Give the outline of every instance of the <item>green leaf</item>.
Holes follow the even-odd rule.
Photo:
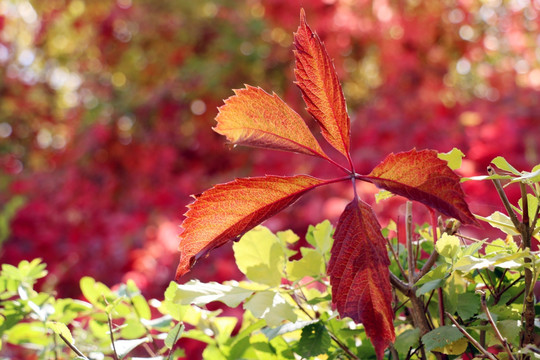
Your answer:
[[[394,194],[387,190],[381,189],[375,194],[375,199],[377,204],[382,201],[392,197],[395,196]]]
[[[114,343],[115,347],[118,357],[122,358],[123,357],[125,356],[134,349],[141,344],[150,342],[150,339],[146,337],[143,338],[131,340],[116,340]]]
[[[164,341],[165,345],[169,350],[173,348],[173,347],[176,343],[181,337],[184,330],[184,324],[182,323],[177,323],[168,333],[166,338]]]
[[[162,330],[170,327],[173,319],[170,315],[165,315],[158,318],[152,319],[151,320],[141,319],[141,323],[147,327],[154,329],[160,329]]]
[[[483,217],[478,215],[475,216],[479,219],[488,222],[491,226],[501,230],[505,233],[509,235],[520,235],[519,231],[515,227],[510,218],[506,215],[498,211],[496,211],[487,217]]]
[[[455,327],[448,325],[442,326],[435,329],[422,336],[422,343],[424,344],[427,351],[430,351],[436,348],[444,347],[458,340],[463,337],[463,334]]]
[[[240,303],[253,294],[253,290],[246,289],[239,286],[237,282],[233,281],[229,282],[230,285],[222,284],[215,282],[203,283],[198,280],[191,280],[187,283],[182,285],[178,284],[171,285],[168,287],[174,286],[176,287],[174,297],[171,296],[171,290],[167,289],[167,292],[171,302],[178,304],[185,305],[193,304],[200,305],[205,305],[214,301],[219,301],[230,307],[237,307]]]
[[[465,157],[465,156],[462,151],[456,148],[453,148],[452,150],[446,153],[438,153],[438,158],[444,160],[448,163],[448,167],[453,170],[459,169],[461,166],[462,162],[462,158]]]
[[[292,322],[296,322],[297,316],[294,310],[295,308],[282,297],[281,294],[271,291],[262,291],[254,294],[249,300],[245,302],[244,307],[245,309],[250,311],[257,318],[262,318],[266,320],[268,326],[272,327],[280,325],[282,321],[287,320]]]
[[[535,214],[539,205],[539,201],[538,198],[533,195],[529,193],[527,195],[527,201],[528,209],[527,209],[529,216],[529,226],[533,226],[532,222],[533,222]],[[519,203],[519,207],[523,210],[523,201],[521,197],[518,202]],[[536,226],[538,227],[540,223],[540,218],[537,222]]]
[[[142,319],[148,320],[151,319],[151,311],[147,301],[146,300],[142,295],[136,295],[131,298],[132,303],[134,307],[137,312],[138,316]]]
[[[212,323],[215,334],[215,338],[219,344],[223,344],[227,342],[231,337],[231,335],[238,321],[237,317],[225,316],[221,316],[215,318]]]
[[[305,358],[316,356],[322,354],[327,353],[331,343],[331,338],[325,326],[320,321],[306,326],[302,329],[301,338],[294,350],[296,353]]]
[[[478,313],[480,309],[480,300],[477,294],[471,293],[458,294],[457,311],[458,315],[464,320],[468,320]]]
[[[410,348],[415,348],[419,346],[420,335],[420,331],[419,327],[414,329],[408,329],[403,332],[397,336],[394,344],[394,348],[401,354],[407,354]]]
[[[130,318],[126,319],[120,330],[121,337],[125,339],[137,339],[146,334],[147,331],[143,324],[136,318]]]
[[[287,262],[286,270],[288,276],[288,280],[293,281],[300,280],[308,276],[313,277],[317,277],[323,273],[324,269],[324,261],[321,253],[315,249],[307,248],[301,248],[302,258],[298,260],[294,261]]]
[[[431,270],[421,278],[420,278],[416,284],[418,286],[422,285],[428,282],[435,280],[440,280],[444,279],[449,275],[448,272],[449,267],[448,265],[443,263],[444,264],[440,264],[435,268]]]
[[[516,320],[503,320],[497,322],[497,327],[501,333],[503,337],[507,339],[508,342],[517,346],[520,340],[519,335],[522,329],[520,325],[520,321]]]
[[[285,263],[285,258],[282,246],[280,240],[267,228],[262,226],[258,226],[247,233],[237,242],[233,244],[233,248],[237,265],[240,270],[252,281],[268,285],[272,287],[280,286],[283,275],[282,271]]]
[[[499,156],[495,158],[490,162],[493,164],[498,168],[502,170],[510,172],[516,175],[521,175],[521,173],[511,165],[508,163],[506,159],[500,156]]]
[[[444,283],[444,279],[436,279],[427,282],[423,284],[420,288],[417,289],[416,294],[418,296],[425,294],[434,290],[441,287]]]
[[[83,277],[80,281],[80,287],[83,294],[88,301],[99,308],[104,309],[106,306],[103,300],[104,297],[110,302],[114,301],[114,297],[112,291],[104,284],[100,282],[96,282],[93,278],[89,277]]]
[[[287,230],[285,231],[280,231],[276,233],[276,236],[285,244],[293,244],[297,242],[300,239],[298,235],[297,235],[291,230]]]
[[[306,237],[306,241],[310,244],[316,249],[323,255],[330,251],[333,243],[333,237],[334,229],[332,225],[329,220],[324,220],[324,221],[314,226],[310,225],[307,232]]]
[[[302,329],[306,326],[312,324],[318,320],[311,320],[307,321],[303,320],[300,320],[293,323],[288,322],[284,324],[278,326],[273,328],[266,327],[260,331],[270,340],[278,336],[284,335],[284,334]]]
[[[531,172],[523,172],[523,175],[514,179],[517,181],[519,181],[523,183],[532,184],[540,182],[540,164],[534,167]]]
[[[457,236],[449,235],[444,232],[442,236],[435,245],[436,250],[440,255],[450,259],[457,257],[460,250],[460,241]]]
[[[45,325],[55,333],[62,336],[65,339],[71,344],[74,344],[74,340],[68,327],[63,323],[52,321],[47,321]]]

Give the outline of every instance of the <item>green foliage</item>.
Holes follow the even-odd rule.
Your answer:
[[[4,264],[0,275],[0,337],[3,343],[31,349],[39,359],[98,358],[129,358],[134,354],[146,354],[146,359],[164,359],[182,355],[183,351],[175,346],[180,338],[193,339],[207,344],[202,357],[209,359],[375,359],[376,355],[362,326],[354,324],[349,318],[341,319],[331,305],[331,291],[326,274],[334,229],[328,220],[308,228],[305,247],[297,247],[300,237],[289,230],[275,234],[261,225],[247,233],[233,246],[236,262],[246,277],[246,281],[204,282],[192,280],[184,284],[170,283],[161,301],[144,299],[133,280],[112,288],[89,277],[82,278],[79,285],[87,301],[57,298],[51,293],[34,290],[36,282],[47,275],[45,265],[38,259],[15,266]],[[410,283],[408,246],[397,243],[395,222],[391,222],[382,232],[392,247],[391,252],[394,292],[396,341],[385,356],[396,356],[400,359],[436,359],[435,352],[456,356],[468,352],[475,356],[491,346],[502,346],[500,333],[510,353],[520,352],[520,336],[523,331],[524,293],[527,286],[524,273],[530,270],[535,280],[540,273],[538,254],[516,243],[509,230],[507,238],[481,241],[461,236],[450,220],[446,227],[438,229],[435,243],[432,228],[426,225],[418,226],[410,237],[416,270],[410,293],[403,293],[396,282]],[[514,209],[521,217],[525,208],[532,220],[537,215],[538,195],[536,187],[527,185],[532,191]],[[230,307],[243,307],[242,319],[222,315],[220,311],[209,311],[207,305],[216,301]],[[509,217],[496,213],[481,219],[500,229],[518,228]],[[421,316],[429,317],[428,328],[423,330],[415,324],[413,298],[421,305]],[[429,266],[427,258],[416,260],[420,250],[439,257]],[[442,304],[447,320],[442,324],[439,310]],[[530,221],[530,234],[539,233]],[[499,166],[510,168],[498,159]],[[484,350],[471,342],[472,337]]]

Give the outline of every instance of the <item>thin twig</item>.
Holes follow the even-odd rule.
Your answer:
[[[109,329],[111,342],[112,345],[113,355],[114,360],[119,360],[119,359],[115,345],[115,342],[113,334],[113,329],[112,318],[110,312],[107,312],[107,316]]]
[[[413,286],[414,282],[415,268],[412,245],[412,202],[408,201],[406,204],[406,239],[407,253],[408,267],[409,277],[408,275],[409,285]]]
[[[388,245],[391,251],[399,269],[401,273],[404,278],[407,278],[407,275],[401,264],[393,246],[393,245],[389,239],[387,238],[386,238]]]
[[[415,275],[414,279],[414,283],[418,282],[419,279],[423,277],[426,273],[430,271],[433,266],[438,258],[439,255],[435,249],[433,249],[433,251],[430,255],[428,259],[424,264],[420,271]]]
[[[454,318],[450,313],[446,312],[446,315],[452,322],[461,333],[481,352],[488,358],[491,360],[498,360],[494,355],[490,353],[473,338]]]
[[[519,231],[521,227],[521,223],[517,218],[517,216],[515,212],[512,208],[510,203],[502,186],[499,179],[491,179],[507,212],[515,228]],[[487,171],[490,176],[496,174],[495,170],[491,166],[487,166]]]
[[[522,289],[522,290],[510,299],[504,304],[507,306],[509,306],[522,295],[524,294],[525,290],[526,289]]]
[[[481,295],[481,304],[482,308],[486,314],[487,318],[495,333],[495,334],[501,343],[508,355],[510,360],[516,360],[512,353],[508,343],[507,339],[503,337],[495,323],[487,306],[486,300],[486,296],[485,292],[481,290],[475,291]]]
[[[66,343],[66,345],[80,357],[81,357],[86,360],[89,360],[76,346],[68,341],[62,334],[58,334],[61,339]]]
[[[395,275],[392,273],[390,273],[390,280],[391,284],[403,294],[406,296],[410,297],[412,292],[412,288],[407,284],[401,280]]]
[[[443,326],[445,325],[445,312],[443,292],[441,287],[437,289],[438,297],[438,302],[440,322],[440,325]],[[434,210],[428,207],[431,217],[433,237],[434,244],[437,244],[436,243],[438,239],[438,221],[436,213]]]

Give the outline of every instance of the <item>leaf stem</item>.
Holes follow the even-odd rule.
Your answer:
[[[391,251],[402,276],[407,279],[407,275],[404,269],[399,260],[399,258],[391,242],[388,238],[386,238],[388,246],[389,247]]]
[[[490,324],[494,330],[495,334],[501,343],[508,355],[510,360],[516,360],[512,353],[508,343],[507,339],[503,337],[495,323],[487,306],[486,300],[486,296],[485,292],[481,290],[475,291],[481,295],[481,304],[482,308],[486,314],[487,317]]]
[[[62,334],[58,334],[59,336],[69,348],[77,354],[77,355],[85,360],[89,360],[76,346],[68,341]]]
[[[405,216],[406,226],[406,243],[407,249],[408,271],[408,278],[410,286],[414,285],[415,268],[413,252],[412,239],[412,202],[407,200],[406,207],[406,212]]]
[[[113,329],[112,318],[110,312],[107,312],[107,316],[109,329],[111,342],[113,352],[113,356],[114,360],[119,360],[119,359],[115,345],[115,342],[113,334]]]
[[[446,315],[452,322],[456,327],[473,345],[489,359],[492,360],[497,360],[497,359],[494,355],[490,353],[467,332],[454,318],[450,313],[446,312]]]
[[[445,312],[444,299],[443,292],[440,286],[437,290],[438,296],[438,303],[440,322],[440,326],[445,326]],[[431,217],[431,223],[433,235],[433,241],[435,245],[438,238],[438,221],[436,212],[432,209],[428,207]]]
[[[517,230],[520,230],[521,224],[517,218],[517,216],[515,212],[512,208],[510,203],[502,186],[499,179],[491,179],[501,200],[513,224]],[[487,166],[487,171],[490,176],[496,174],[495,170],[491,166]]]

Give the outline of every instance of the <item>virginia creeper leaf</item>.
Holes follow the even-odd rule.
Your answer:
[[[304,175],[298,175],[291,177],[271,176],[237,179],[231,182],[218,185],[197,196],[195,202],[189,205],[185,220],[182,225],[183,231],[180,235],[180,261],[176,274],[177,279],[189,270],[196,260],[215,248],[221,246],[227,242],[236,238],[293,203],[302,195],[313,188],[325,183],[324,180]]]
[[[327,158],[320,146],[301,117],[275,94],[270,95],[260,88],[247,85],[245,89],[234,90],[236,95],[225,100],[225,104],[218,109],[219,113],[216,118],[217,126],[213,129],[218,133],[225,136],[233,144],[295,152]]]
[[[300,25],[294,36],[296,66],[295,71],[296,83],[301,90],[308,111],[320,125],[322,134],[329,143],[346,157],[349,158],[350,133],[350,122],[342,89],[334,65],[318,35],[310,28],[306,21],[305,12],[301,10]]]
[[[448,216],[458,219],[464,224],[478,224],[475,218],[471,213],[465,200],[465,196],[460,184],[460,178],[447,166],[447,162],[438,158],[436,150],[426,150],[418,151],[414,149],[409,151],[396,154],[391,154],[372,171],[365,179],[374,183],[377,187],[385,189],[393,193],[422,203]]]
[[[335,241],[332,248],[328,271],[332,288],[332,296],[333,302],[341,316],[349,316],[356,322],[362,322],[369,337],[375,348],[378,358],[382,359],[385,348],[395,339],[391,302],[392,298],[388,267],[390,263],[387,254],[385,240],[381,233],[381,228],[370,206],[360,200],[353,200],[345,209],[338,222],[334,236]]]

